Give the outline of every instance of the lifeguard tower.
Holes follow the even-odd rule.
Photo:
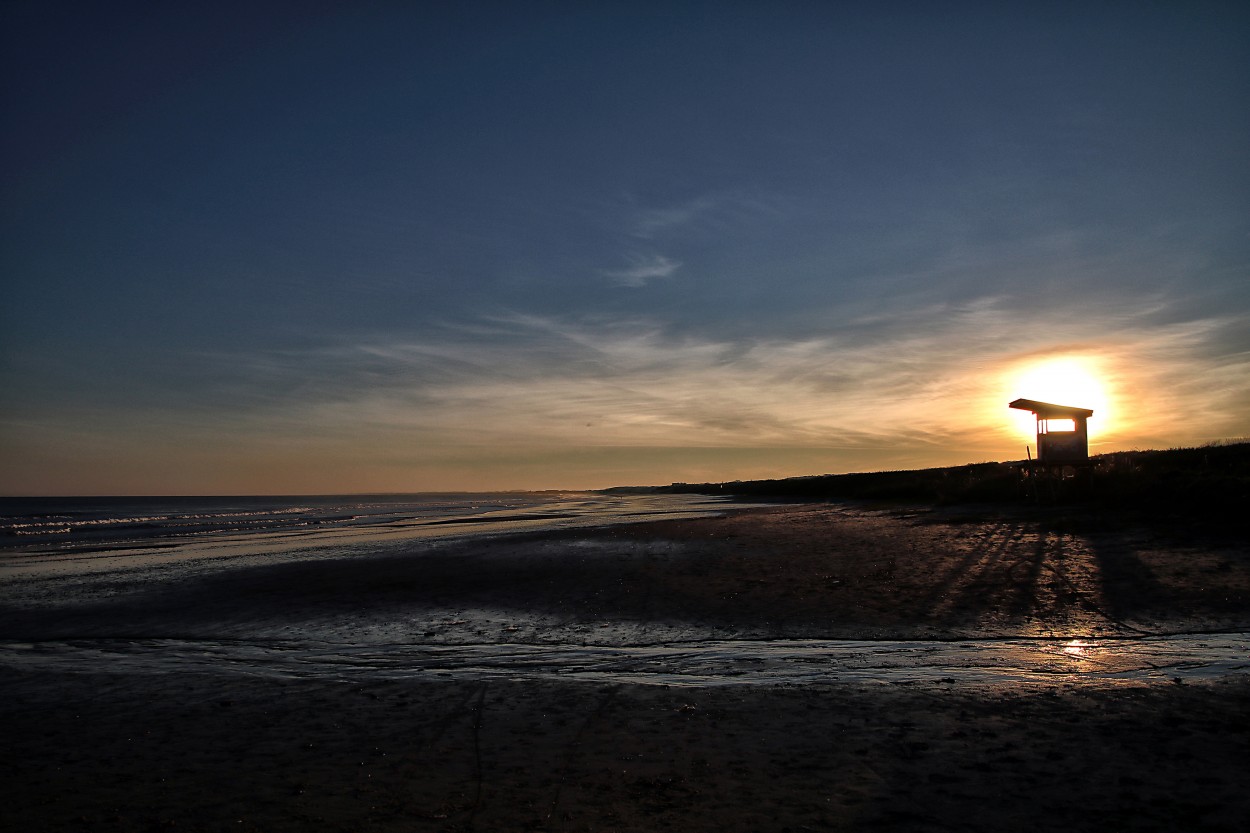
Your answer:
[[[1031,411],[1036,417],[1037,465],[1045,467],[1084,466],[1089,464],[1087,420],[1094,412],[1089,409],[1059,405],[1026,399],[1018,399],[1008,404],[1010,408]]]

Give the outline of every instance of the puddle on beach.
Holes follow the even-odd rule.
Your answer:
[[[0,644],[0,665],[15,669],[121,673],[160,673],[172,671],[328,679],[552,679],[678,686],[833,684],[842,682],[945,683],[971,684],[1162,681],[1184,682],[1250,675],[1250,633],[1102,639],[1001,639],[954,641],[735,640],[691,642],[644,646],[497,643],[448,645],[284,642],[93,639]]]

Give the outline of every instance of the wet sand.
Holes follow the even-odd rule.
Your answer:
[[[1164,669],[1122,678],[1082,674],[1079,664],[1038,675],[968,680],[957,674],[821,676],[813,681],[752,679],[748,662],[735,685],[629,681],[438,670],[411,676],[353,673],[351,660],[290,675],[265,665],[159,664],[144,671],[70,653],[71,664],[10,662],[0,685],[0,727],[7,745],[0,772],[12,795],[0,823],[12,830],[1047,830],[1240,830],[1250,815],[1250,671],[1241,670],[1199,679]],[[1155,634],[1250,631],[1250,555],[1243,543],[1186,530],[1126,526],[1122,519],[1048,515],[871,510],[814,504],[747,510],[716,518],[493,537],[377,557],[283,563],[166,580],[121,579],[103,593],[60,599],[45,585],[5,591],[0,636],[8,645],[45,646],[50,654],[105,644],[122,651],[148,640],[281,651],[300,645],[416,645],[455,651],[507,645],[626,647],[693,642],[824,640],[1138,639]]]

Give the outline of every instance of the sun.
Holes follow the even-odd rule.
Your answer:
[[[1109,423],[1109,396],[1097,361],[1079,356],[1061,356],[1032,361],[1015,367],[1008,374],[1008,401],[1024,398],[1060,405],[1091,409],[1095,412],[1088,425],[1091,435],[1104,431]],[[1019,435],[1026,437],[1034,437],[1035,427],[1033,415],[1022,411],[1012,411]]]

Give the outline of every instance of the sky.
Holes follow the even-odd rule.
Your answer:
[[[70,3],[42,0],[3,7],[4,104],[0,322],[0,494],[276,494],[582,488],[898,469],[1024,458],[1032,427],[1006,404],[1018,396],[1095,409],[1089,425],[1092,452],[1223,442],[1250,435],[1250,18],[1244,3],[554,2],[510,3]]]

